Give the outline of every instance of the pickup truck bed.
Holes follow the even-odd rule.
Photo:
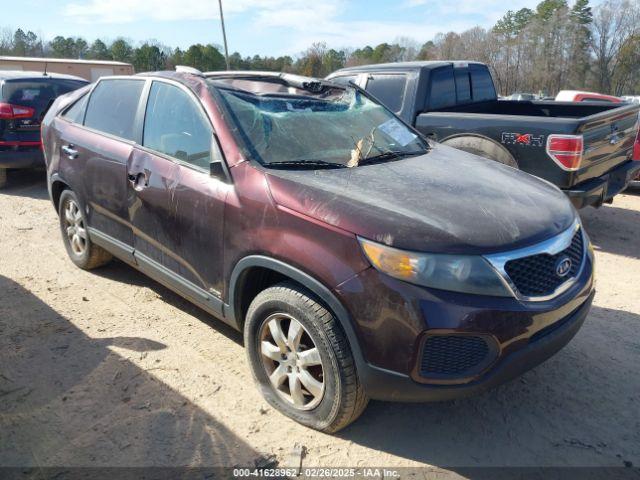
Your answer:
[[[371,65],[340,70],[330,75],[328,79],[339,82],[353,82],[384,103],[407,123],[429,138],[515,167],[547,180],[564,190],[578,208],[589,205],[598,206],[623,190],[640,169],[640,162],[632,161],[634,143],[638,142],[638,124],[640,104],[629,104],[520,101],[498,100],[490,73],[484,64],[472,62],[408,62],[395,64]]]

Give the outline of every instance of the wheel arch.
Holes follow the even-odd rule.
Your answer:
[[[355,360],[358,367],[364,365],[365,359],[357,336],[349,312],[331,290],[321,282],[305,272],[280,260],[262,255],[253,255],[243,258],[235,265],[230,278],[228,293],[228,302],[225,306],[225,316],[229,322],[242,331],[244,324],[244,316],[249,303],[259,292],[280,281],[291,280],[299,284],[318,298],[335,316],[346,335]],[[252,289],[248,287],[249,277],[252,272],[272,275],[267,283],[257,282],[265,288]]]
[[[485,155],[479,155],[484,157],[515,168],[519,168],[517,161],[508,149],[493,139],[477,133],[458,133],[438,141],[442,144],[465,151],[476,154],[482,153]]]
[[[53,174],[49,183],[49,188],[50,198],[55,209],[58,213],[59,206],[59,202],[62,192],[67,189],[71,188],[68,183],[57,174]]]

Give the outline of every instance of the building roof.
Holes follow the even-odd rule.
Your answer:
[[[0,61],[21,62],[35,62],[58,63],[66,63],[89,64],[109,65],[118,66],[132,66],[131,64],[122,62],[102,60],[69,59],[59,58],[26,57],[4,56],[0,56]]]
[[[4,80],[19,79],[40,79],[44,78],[61,79],[81,81],[87,83],[89,82],[86,79],[76,76],[51,72],[46,73],[35,71],[18,71],[0,70],[0,81]]]

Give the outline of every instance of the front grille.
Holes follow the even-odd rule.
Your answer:
[[[578,274],[582,265],[584,249],[582,232],[579,228],[574,235],[570,246],[555,255],[544,253],[516,259],[505,262],[505,271],[521,295],[532,297],[550,295],[561,285]],[[571,267],[567,275],[561,276],[556,272],[559,260],[567,256],[571,261]]]
[[[426,337],[423,347],[420,372],[423,377],[463,376],[465,374],[477,373],[480,368],[486,366],[489,355],[490,349],[485,339],[479,336],[461,335],[435,335]]]

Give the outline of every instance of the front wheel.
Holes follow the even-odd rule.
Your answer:
[[[62,236],[69,258],[79,267],[83,269],[88,270],[101,266],[109,262],[112,258],[111,254],[99,246],[91,242],[87,229],[87,224],[85,215],[75,194],[70,190],[64,190],[60,196],[59,205],[59,219]]]
[[[346,338],[335,317],[310,294],[294,283],[284,282],[260,292],[252,302],[247,313],[244,331],[245,345],[254,378],[267,402],[282,413],[309,427],[329,433],[335,432],[345,427],[359,417],[367,405],[368,401],[358,378],[353,357]]]

